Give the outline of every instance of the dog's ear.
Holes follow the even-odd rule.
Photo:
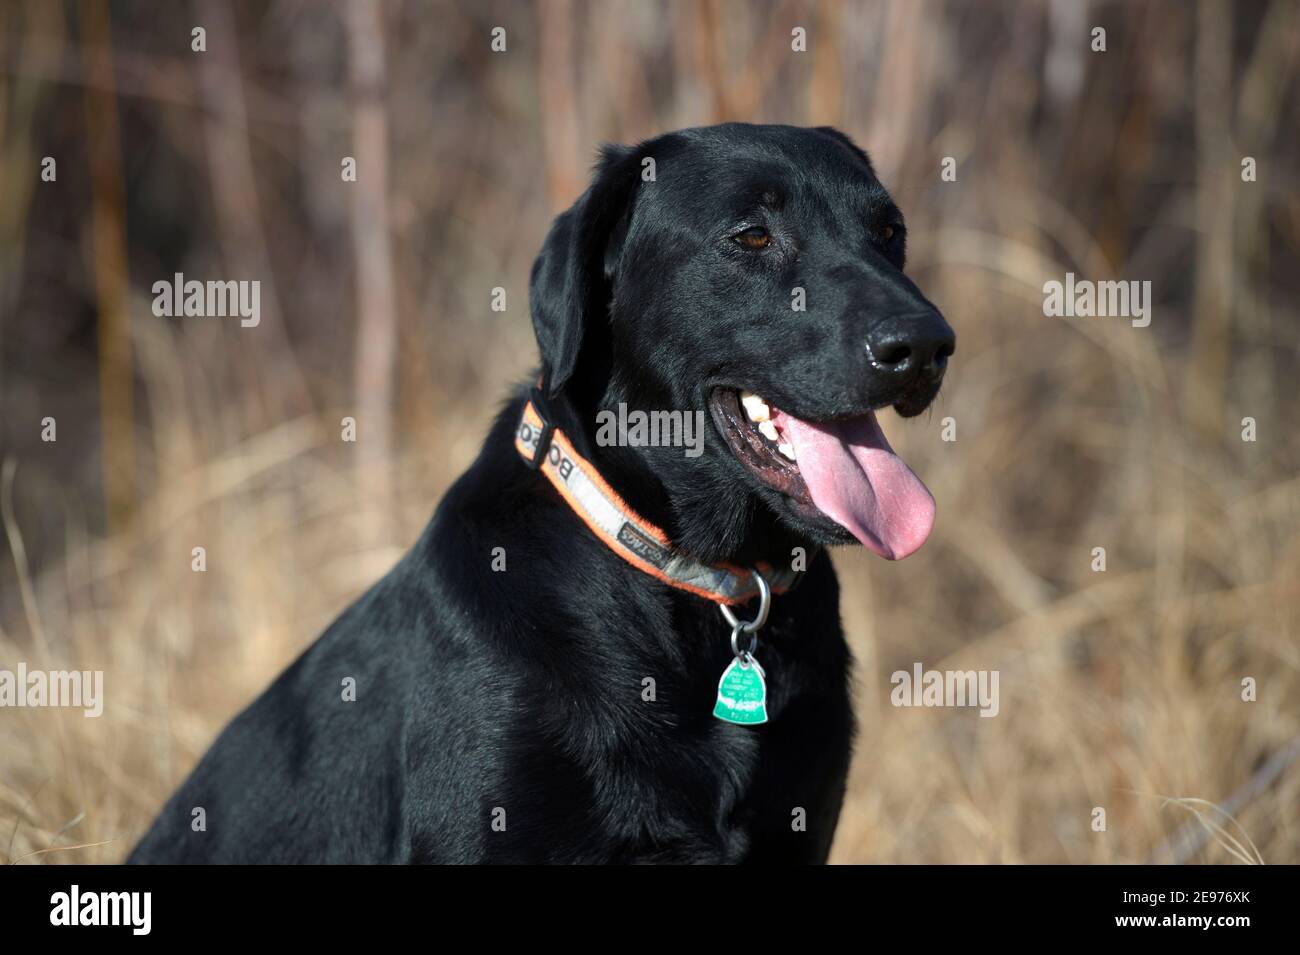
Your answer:
[[[866,166],[870,174],[875,178],[876,174],[873,166],[867,153],[860,147],[846,134],[834,127],[828,126],[814,127],[816,131],[832,137],[848,147]]]
[[[603,148],[589,187],[573,206],[556,219],[532,268],[530,283],[531,315],[542,358],[544,381],[548,395],[554,397],[574,373],[584,343],[590,347],[593,334],[604,337],[613,274],[617,266],[633,200],[640,178],[639,149],[610,145]]]

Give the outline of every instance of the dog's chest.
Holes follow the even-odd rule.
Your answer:
[[[673,727],[655,745],[660,754],[672,753],[673,772],[649,775],[682,827],[698,833],[711,861],[736,862],[753,860],[824,861],[837,820],[848,762],[852,722],[844,662],[837,664],[783,652],[776,639],[766,649],[761,641],[755,653],[763,662],[767,685],[767,721],[756,725],[732,724],[712,716],[719,680],[730,659],[726,653],[710,661],[704,673],[693,685],[685,709],[665,715]],[[666,804],[656,798],[659,810]]]

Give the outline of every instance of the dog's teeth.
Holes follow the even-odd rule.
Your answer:
[[[778,446],[778,451],[792,461],[796,461],[795,450],[791,444],[782,442]]]
[[[758,429],[764,436],[773,441],[778,441],[778,432],[775,423],[769,420],[763,420],[758,424]]]
[[[752,393],[743,392],[741,396],[741,402],[748,418],[756,422],[767,422],[770,418],[770,408],[762,398]]]

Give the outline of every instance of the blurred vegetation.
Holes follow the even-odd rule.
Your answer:
[[[0,710],[0,860],[118,861],[220,728],[414,540],[445,487],[469,463],[506,391],[536,361],[526,299],[528,270],[551,217],[577,197],[598,144],[725,120],[839,125],[866,148],[909,220],[910,271],[958,330],[959,351],[934,414],[885,430],[939,500],[938,529],[920,555],[894,566],[850,550],[837,555],[857,670],[861,735],[833,859],[878,862],[1300,861],[1300,388],[1300,189],[1300,3],[825,0],[442,2],[29,2],[0,4],[0,504],[0,667],[104,669],[108,703],[100,720],[69,710]],[[913,664],[1001,671],[1001,715],[889,707],[889,674]],[[154,317],[150,287],[173,274],[262,282],[262,324]],[[1065,274],[1152,282],[1154,322],[1043,317],[1042,284]],[[339,442],[342,416],[357,416],[363,440]],[[192,547],[207,548],[208,572],[190,571]],[[341,181],[342,157],[358,159],[358,182]],[[1241,702],[1242,678],[1258,681],[1259,702]],[[956,418],[957,441],[940,441],[941,419]],[[1257,161],[1257,182],[1241,181],[1242,157]],[[57,181],[40,180],[42,158],[56,158]],[[957,181],[940,181],[942,158],[956,159]],[[40,440],[44,417],[57,419],[57,442]],[[793,28],[807,30],[807,53],[791,51]],[[507,289],[507,311],[490,310],[495,286]],[[1107,808],[1107,832],[1089,827],[1096,806]],[[1093,547],[1106,547],[1107,571],[1092,571]],[[1242,418],[1255,419],[1258,441],[1241,440]],[[492,28],[506,29],[506,51],[491,51]],[[1091,50],[1093,27],[1106,29],[1106,52]],[[191,51],[196,26],[206,30],[206,52]]]

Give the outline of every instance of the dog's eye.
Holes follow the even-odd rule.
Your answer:
[[[746,248],[756,250],[765,248],[771,243],[771,237],[767,230],[761,227],[752,227],[732,236],[733,241]]]
[[[895,226],[891,225],[886,225],[877,230],[877,233],[880,239],[887,242],[891,240],[895,235],[897,230]]]

